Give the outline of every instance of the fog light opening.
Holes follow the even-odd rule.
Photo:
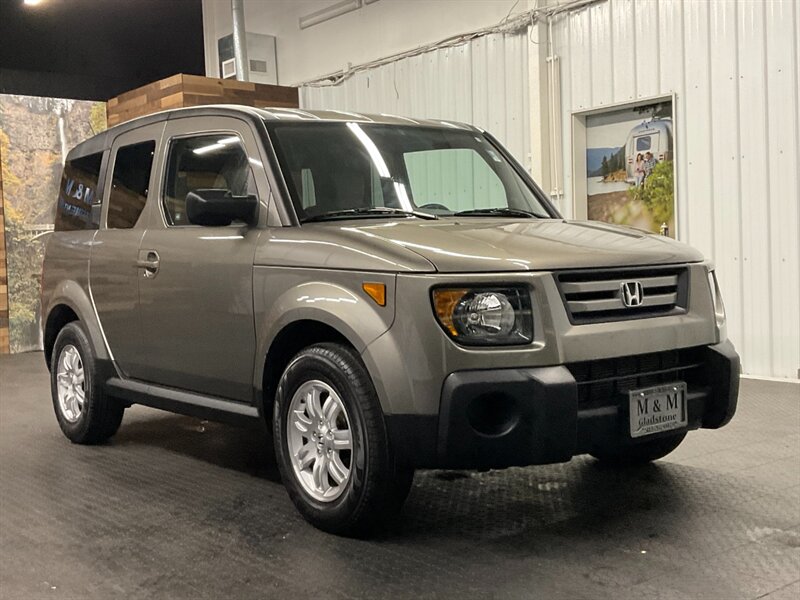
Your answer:
[[[469,403],[467,409],[467,418],[470,425],[477,433],[490,437],[498,437],[508,434],[519,423],[520,415],[515,398],[499,393],[490,393],[475,397]]]

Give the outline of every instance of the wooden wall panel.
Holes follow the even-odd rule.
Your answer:
[[[259,84],[234,80],[209,78],[192,75],[179,74],[130,91],[110,100],[107,105],[108,126],[112,126],[134,118],[168,109],[213,104],[239,104],[256,107],[299,107],[297,88],[273,85]]]

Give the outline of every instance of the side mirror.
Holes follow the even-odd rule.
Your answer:
[[[240,196],[233,196],[227,189],[198,189],[187,194],[186,199],[186,212],[189,222],[196,225],[209,226],[228,226],[235,220],[250,224],[254,223],[258,201],[255,195]]]

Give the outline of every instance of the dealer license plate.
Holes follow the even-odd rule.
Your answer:
[[[645,436],[660,432],[681,428],[687,426],[686,393],[686,385],[683,381],[659,386],[629,391],[630,415],[630,435],[634,438]]]

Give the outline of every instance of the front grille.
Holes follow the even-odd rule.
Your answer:
[[[577,324],[634,319],[684,313],[686,309],[688,294],[688,271],[686,267],[649,267],[635,269],[568,271],[556,273],[556,279],[571,322]],[[640,306],[628,307],[623,302],[622,285],[628,282],[641,282],[643,294]]]
[[[637,355],[572,363],[566,365],[577,382],[579,408],[583,409],[610,405],[616,403],[621,395],[625,395],[632,390],[680,381],[686,382],[690,392],[706,385],[705,347],[698,347]]]

